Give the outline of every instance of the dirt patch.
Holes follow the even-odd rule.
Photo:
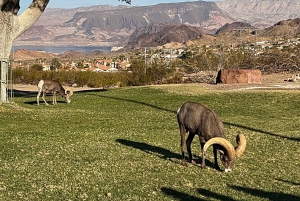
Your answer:
[[[258,89],[256,90],[271,89],[280,89],[284,90],[293,89],[300,89],[300,80],[295,82],[291,82],[287,81],[293,74],[280,73],[276,74],[262,75],[262,83],[258,83],[246,84],[248,83],[242,84],[239,83],[235,84],[226,84],[208,85],[207,87],[211,89],[222,90],[253,90]]]
[[[300,80],[296,82],[288,82],[284,80],[286,80],[294,74],[277,73],[279,74],[262,75],[262,83],[256,84],[206,84],[202,83],[196,84],[190,84],[191,86],[195,86],[197,89],[200,85],[202,89],[216,90],[256,90],[254,89],[261,90],[266,90],[279,89],[283,90],[300,89]],[[12,89],[25,92],[37,92],[37,87],[36,85],[24,84],[15,84]],[[92,90],[100,90],[104,88],[77,87],[71,87],[75,93],[77,91]],[[64,86],[65,88],[70,86]]]

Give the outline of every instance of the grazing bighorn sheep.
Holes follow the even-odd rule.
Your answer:
[[[241,134],[236,136],[236,140],[238,145],[235,149],[233,146],[226,138],[224,134],[224,129],[223,124],[216,113],[199,103],[193,102],[186,102],[177,110],[177,118],[179,126],[181,138],[181,149],[182,159],[183,165],[187,165],[186,163],[184,154],[185,138],[186,133],[189,132],[186,142],[189,160],[193,164],[197,164],[192,160],[191,144],[194,137],[197,134],[199,137],[202,155],[202,162],[201,167],[205,169],[205,156],[207,148],[211,145],[213,145],[214,161],[214,169],[220,170],[217,160],[217,151],[221,152],[220,153],[220,158],[225,168],[225,172],[230,172],[233,166],[235,159],[239,157],[244,153],[246,146],[246,140],[245,136]]]
[[[67,103],[71,103],[71,99],[70,99],[73,94],[73,90],[69,88],[65,89],[62,86],[59,82],[50,80],[40,80],[38,84],[38,90],[37,101],[37,105],[39,105],[39,98],[42,92],[43,92],[43,94],[42,98],[44,101],[46,105],[48,105],[47,101],[45,99],[46,93],[52,93],[53,95],[53,105],[55,105],[57,104],[56,95],[57,92],[63,97],[66,99]]]

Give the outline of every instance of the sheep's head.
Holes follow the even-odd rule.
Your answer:
[[[71,97],[73,94],[73,90],[71,88],[67,88],[65,91],[65,96],[67,103],[70,103],[71,101]]]
[[[211,139],[206,142],[203,148],[203,151],[206,152],[207,148],[211,145],[216,144],[220,145],[224,148],[225,152],[221,150],[219,150],[220,152],[220,158],[222,163],[225,168],[225,172],[229,172],[232,171],[232,168],[236,159],[242,156],[246,148],[246,139],[244,135],[242,134],[240,134],[236,136],[237,147],[235,147],[227,140],[225,138],[217,137]]]

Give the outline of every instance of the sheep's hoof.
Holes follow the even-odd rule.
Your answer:
[[[218,171],[222,171],[220,167],[218,166],[214,168]]]
[[[202,169],[206,169],[206,165],[202,165],[201,167]]]
[[[184,159],[182,162],[183,167],[184,166],[188,166],[186,161]]]
[[[193,160],[191,160],[191,164],[196,165],[198,164]]]

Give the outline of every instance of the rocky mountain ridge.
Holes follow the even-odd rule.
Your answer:
[[[171,3],[159,4],[152,6],[130,7],[109,7],[106,9],[101,7],[102,10],[95,10],[91,9],[87,11],[68,11],[68,9],[46,11],[35,25],[43,25],[45,29],[49,30],[53,36],[50,40],[49,35],[41,33],[40,38],[34,41],[37,43],[46,43],[50,45],[70,43],[68,45],[73,45],[75,40],[77,45],[111,45],[126,42],[127,38],[136,30],[144,26],[159,22],[179,25],[184,24],[192,26],[201,27],[205,29],[216,29],[226,23],[232,22],[234,19],[217,7],[215,3],[202,1],[197,1],[193,2]],[[32,44],[34,38],[28,31],[18,38],[17,43]],[[58,18],[59,22],[56,19],[58,12],[62,13]],[[73,14],[72,18],[68,19]]]
[[[261,28],[265,28],[272,25],[281,20],[293,19],[300,17],[299,9],[300,9],[300,0],[226,0],[224,1],[219,1],[215,4],[221,9],[228,13],[238,21],[246,22],[256,27]]]
[[[82,7],[74,9],[46,9],[42,16],[35,25],[23,34],[16,40],[16,44],[22,45],[29,45],[33,44],[40,45],[89,45],[108,46],[123,45],[128,43],[135,44],[137,40],[146,42],[148,39],[141,39],[141,32],[146,37],[155,33],[157,34],[159,30],[165,29],[168,25],[157,26],[157,23],[168,24],[174,28],[182,24],[192,27],[196,27],[205,33],[214,33],[226,24],[230,24],[237,21],[247,23],[251,26],[262,29],[273,25],[281,20],[291,18],[299,17],[300,2],[297,0],[227,0],[218,2],[208,2],[202,1],[158,4],[153,6],[143,6],[139,7],[121,6],[116,7],[107,5],[87,7]],[[168,39],[161,39],[161,42],[168,42]],[[188,36],[191,34],[187,33],[184,35]],[[158,35],[155,37],[164,37]],[[191,28],[186,29],[191,31]]]

